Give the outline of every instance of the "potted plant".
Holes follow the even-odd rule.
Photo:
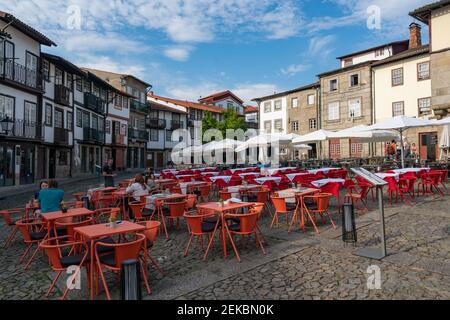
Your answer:
[[[111,212],[110,219],[109,218],[110,225],[111,227],[115,227],[116,226],[117,218],[117,213],[115,212]]]

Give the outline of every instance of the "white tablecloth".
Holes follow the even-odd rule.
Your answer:
[[[294,167],[285,167],[283,168],[270,168],[266,169],[269,175],[272,175],[278,172],[285,172],[287,170],[293,170],[298,168]]]
[[[329,183],[339,183],[342,185],[346,184],[344,179],[322,179],[320,180],[319,180],[311,182],[312,185],[318,188],[320,188],[328,184]]]
[[[204,176],[208,175],[217,176],[221,173],[219,172],[203,172],[200,174]]]
[[[230,176],[215,176],[217,177],[212,177],[210,178],[212,182],[216,182],[218,180],[222,180],[226,183],[229,183],[232,177]]]
[[[412,172],[417,173],[418,173],[422,171],[426,171],[428,172],[432,169],[428,168],[405,168],[403,169],[399,169],[391,170],[397,174],[403,174]]]
[[[310,173],[296,173],[292,174],[287,174],[286,177],[291,181],[292,181],[298,176],[308,175]]]
[[[394,177],[398,182],[399,180],[400,174],[396,173],[376,173],[375,175],[382,179],[383,179],[390,177]]]
[[[261,178],[255,179],[256,182],[262,185],[263,184],[268,181],[273,181],[277,184],[279,184],[281,181],[281,177],[265,177]]]
[[[258,177],[262,174],[258,173],[242,173],[238,175],[243,179],[247,176],[254,176]]]
[[[335,170],[339,170],[339,168],[322,168],[318,169],[310,170],[307,171],[311,174],[315,174],[321,172],[325,173],[326,174],[330,171]]]

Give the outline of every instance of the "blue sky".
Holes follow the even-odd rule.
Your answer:
[[[53,39],[59,47],[43,50],[61,55],[78,65],[124,73],[131,73],[153,84],[155,93],[176,98],[194,100],[220,90],[230,89],[249,103],[252,98],[294,88],[315,81],[316,74],[339,67],[336,57],[387,42],[408,39],[408,26],[413,20],[407,12],[434,0],[214,0],[68,0],[0,0],[0,9],[14,14]],[[368,20],[380,9],[380,29],[367,27]],[[428,42],[426,28],[423,29],[424,42]]]

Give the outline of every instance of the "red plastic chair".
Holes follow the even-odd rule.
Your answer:
[[[106,269],[115,272],[120,272],[123,262],[130,260],[135,260],[139,261],[144,281],[148,294],[151,294],[151,289],[148,282],[146,268],[144,268],[143,263],[140,257],[141,252],[145,246],[144,241],[145,243],[146,237],[142,234],[136,234],[136,240],[125,243],[116,243],[112,244],[99,241],[95,245],[95,256],[97,263],[97,267],[98,271],[97,276],[100,275],[108,300],[111,300],[111,297],[103,270]],[[113,254],[104,255],[100,255],[99,250],[101,247],[114,249]]]
[[[421,185],[422,187],[422,193],[423,195],[430,194],[434,194],[436,193],[432,190],[436,190],[439,195],[443,196],[444,194],[442,191],[439,186],[441,182],[441,180],[442,174],[438,172],[434,171],[430,171],[432,172],[427,173],[422,176],[422,180],[418,183],[418,186],[419,190]]]
[[[449,193],[449,191],[446,185],[447,180],[448,176],[448,170],[435,170],[441,174],[440,183],[440,184],[447,193]]]
[[[340,194],[341,184],[337,183],[329,183],[320,188],[322,194],[330,194],[336,198],[337,199],[338,207],[339,209],[340,207]]]
[[[410,206],[414,206],[412,204],[403,193],[400,189],[399,185],[397,181],[394,177],[389,177],[385,178],[385,181],[388,182],[388,187],[389,201],[392,206],[394,193],[396,196],[396,200],[398,199],[398,195],[400,195],[403,200],[407,202]]]
[[[367,196],[370,191],[370,186],[367,184],[356,184],[350,185],[350,184],[346,186],[347,192],[345,196],[344,200],[346,203],[349,199],[357,209],[360,210],[365,210],[369,211],[368,205],[367,202]],[[361,207],[357,204],[362,203],[363,207]]]

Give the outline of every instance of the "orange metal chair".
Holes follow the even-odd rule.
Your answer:
[[[146,220],[150,219],[154,212],[150,210],[144,210],[146,205],[146,203],[138,202],[131,202],[133,203],[129,203],[129,208],[130,208],[135,220],[137,221]]]
[[[80,242],[73,242],[71,238],[67,237],[63,237],[59,238],[55,238],[44,240],[40,245],[48,257],[51,267],[57,274],[45,296],[48,297],[51,293],[62,273],[72,266],[78,266],[75,272],[72,276],[74,280],[77,278],[77,274],[81,271],[81,267],[85,266],[88,267],[89,258],[87,245]],[[67,286],[61,299],[64,300],[70,290],[69,286]],[[62,254],[65,248],[70,249],[67,255]]]
[[[146,269],[144,268],[143,263],[140,257],[140,251],[144,248],[146,237],[142,234],[136,234],[136,239],[132,241],[124,243],[118,243],[112,244],[99,241],[95,245],[95,256],[97,263],[97,267],[98,271],[97,276],[100,275],[108,300],[111,300],[111,297],[103,270],[110,270],[114,272],[120,272],[123,262],[130,260],[136,260],[140,263],[144,281],[148,294],[151,294],[151,289],[148,282]],[[102,247],[113,248],[114,252],[112,254],[104,255],[100,255],[99,249]]]
[[[186,201],[181,201],[183,202],[167,202],[163,203],[169,207],[169,214],[165,216],[170,222],[171,223],[175,221],[176,220],[177,229],[179,229],[179,220],[183,217],[186,210]]]
[[[347,193],[344,198],[344,201],[348,201],[350,199],[355,206],[358,210],[361,209],[369,211],[368,205],[367,202],[367,196],[370,191],[370,186],[367,184],[362,184],[360,185],[355,184],[351,185],[346,185]],[[361,202],[363,206],[362,208],[358,206],[359,202]],[[324,194],[328,194],[325,192],[321,193]],[[329,192],[332,196],[335,194],[330,193]]]
[[[66,205],[68,209],[78,208],[82,208],[83,206],[83,202],[81,201],[74,201],[70,202],[65,202],[65,206]]]
[[[98,209],[94,211],[93,215],[93,219],[94,219],[93,223],[96,224],[108,223],[110,219],[111,215],[112,214],[116,214],[114,215],[119,216],[120,212],[120,208],[105,208],[103,209]]]
[[[211,190],[211,186],[212,185],[208,184],[204,186],[202,186],[199,188],[200,194],[199,199],[200,197],[203,202],[209,201],[210,197]]]
[[[143,232],[146,238],[146,240],[144,243],[144,254],[155,267],[163,276],[165,274],[164,273],[162,269],[159,265],[152,257],[149,252],[149,249],[153,248],[154,246],[155,241],[160,229],[161,223],[158,221],[148,221],[144,222],[142,222],[138,223],[140,224],[146,227],[146,228]]]
[[[197,237],[199,242],[201,243],[201,248],[204,249],[203,244],[204,236],[210,239],[208,246],[204,254],[203,260],[206,260],[215,235],[217,231],[219,226],[220,220],[218,219],[215,224],[205,222],[205,219],[210,219],[215,217],[214,213],[197,214],[192,212],[187,212],[184,214],[184,218],[188,226],[190,237],[184,253],[185,258],[188,255],[191,244],[194,237]]]
[[[315,220],[315,216],[317,213],[321,217],[324,222],[323,216],[325,213],[328,217],[334,229],[336,229],[335,224],[330,215],[328,211],[330,200],[333,195],[329,193],[320,193],[313,195],[309,196],[305,196],[304,208],[306,212],[307,216],[312,223],[316,232],[316,233],[320,233],[316,225]],[[307,199],[312,200],[312,204],[308,204]]]
[[[286,202],[286,198],[273,196],[272,195],[271,199],[275,209],[275,214],[274,214],[270,228],[272,229],[275,222],[276,222],[276,226],[279,226],[279,218],[278,220],[279,215],[285,215],[287,224],[289,227],[289,213],[294,212],[295,208],[291,209],[291,208],[288,209]]]
[[[37,247],[28,261],[25,265],[25,269],[28,269],[34,259],[36,255],[39,250],[39,244],[44,240],[47,235],[47,230],[45,230],[45,223],[40,220],[36,219],[23,219],[16,222],[16,225],[19,231],[22,235],[26,248],[23,254],[20,258],[19,262],[22,263],[28,255],[33,246],[37,244]]]
[[[260,191],[249,191],[248,193],[249,195],[253,195],[255,199],[254,198],[255,202],[264,204],[263,211],[264,212],[265,211],[269,213],[270,217],[273,217],[271,210],[269,206],[270,203],[269,198],[270,194],[270,190],[266,189],[264,189]]]
[[[219,197],[221,200],[226,201],[232,198],[232,193],[226,190],[221,190],[223,191],[219,191]]]
[[[20,219],[12,218],[12,216],[20,215],[22,219],[25,215],[25,210],[23,209],[10,209],[8,210],[4,210],[0,211],[0,216],[4,217],[3,218],[4,224],[11,229],[9,236],[7,238],[4,243],[3,248],[5,248],[9,247],[11,243],[14,239],[18,231],[19,231],[16,225],[16,221]]]
[[[85,192],[79,192],[77,193],[73,193],[72,195],[75,199],[77,201],[82,201],[82,199],[80,199],[88,194]]]
[[[225,227],[232,240],[232,235],[249,236],[254,234],[257,246],[260,246],[264,256],[266,253],[263,246],[261,241],[258,235],[257,221],[260,213],[254,211],[247,214],[225,214],[225,218],[232,219],[236,219],[236,218],[240,220],[240,222],[236,224],[233,224],[229,226],[226,223]],[[231,241],[235,250],[237,260],[240,262],[241,260],[239,254],[234,245],[233,240]]]
[[[66,230],[66,234],[69,240],[72,241],[77,241],[77,235],[74,230],[75,228],[80,227],[91,225],[93,221],[93,217],[88,217],[87,219],[76,222],[55,221],[54,226],[54,234],[57,234],[57,229],[62,229]]]

